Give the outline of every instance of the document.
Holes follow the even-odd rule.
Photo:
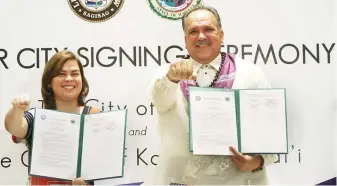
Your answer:
[[[120,110],[87,115],[67,113],[53,110],[41,109],[35,109],[34,123],[32,137],[32,142],[30,154],[29,173],[31,175],[54,178],[64,180],[71,180],[81,176],[84,180],[93,180],[122,177],[124,172],[124,155],[126,131],[126,126],[127,110]]]
[[[288,153],[288,148],[286,110],[286,93],[285,89],[241,89],[237,90],[231,89],[194,87],[189,87],[189,105],[190,151],[197,155],[233,155],[229,150],[229,146],[232,146],[242,153],[251,154],[266,154],[271,153],[284,154]]]
[[[270,89],[268,90],[239,90],[239,103],[240,101],[239,109],[240,119],[241,151],[248,153],[253,153],[257,152],[262,153],[287,153],[287,131],[286,110],[285,89]]]
[[[192,138],[193,150],[193,154],[214,155],[218,155],[231,154],[228,147],[231,146],[238,147],[237,126],[235,106],[235,96],[234,91],[222,91],[222,89],[202,89],[202,91],[196,91],[194,90],[190,91],[190,126]]]

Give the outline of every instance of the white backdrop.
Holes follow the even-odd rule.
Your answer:
[[[21,162],[21,157],[26,148],[23,144],[16,145],[12,143],[10,136],[4,129],[3,122],[6,112],[11,106],[11,99],[20,92],[30,94],[33,106],[41,107],[40,80],[46,57],[44,52],[48,50],[48,60],[55,52],[54,47],[60,50],[66,47],[85,56],[80,58],[85,66],[85,73],[90,85],[89,99],[98,99],[87,104],[94,106],[104,106],[104,110],[109,109],[109,103],[115,108],[127,106],[129,110],[128,131],[143,130],[143,135],[127,135],[127,145],[126,174],[124,179],[100,181],[96,184],[125,183],[143,181],[148,182],[153,177],[160,142],[156,132],[156,113],[147,98],[145,90],[159,65],[148,54],[145,61],[145,47],[158,59],[158,52],[162,63],[178,60],[176,56],[185,54],[183,34],[180,21],[167,20],[159,16],[152,11],[146,0],[126,0],[120,11],[111,19],[101,23],[92,23],[82,20],[73,13],[66,1],[55,0],[51,1],[35,0],[33,1],[2,1],[0,8],[0,136],[0,184],[24,184],[27,178],[26,155],[22,156],[25,162]],[[337,3],[333,0],[289,0],[277,1],[263,0],[251,1],[203,0],[208,4],[217,8],[221,16],[225,35],[224,52],[228,49],[233,53],[237,48],[237,54],[258,64],[265,72],[273,87],[287,87],[288,106],[289,156],[280,156],[280,162],[272,165],[267,169],[272,184],[315,184],[336,177],[337,153],[336,125],[337,69],[336,61]],[[112,64],[111,56],[116,56],[117,60],[115,64],[109,67],[99,66],[96,56],[98,50],[104,47],[114,48],[114,52],[104,48],[97,59],[104,64]],[[135,54],[137,65],[133,66],[122,50],[131,57]],[[28,69],[21,68],[18,61],[27,66],[39,62],[39,66]],[[263,60],[262,53],[265,57],[270,48],[270,54],[267,60]],[[86,59],[94,63],[94,66],[88,65]],[[25,50],[19,55],[20,51],[30,47],[31,51]]]
[[[335,115],[334,113],[335,117],[334,123],[335,129],[335,134],[337,134],[337,87],[335,83],[335,103],[334,101],[335,105],[334,104]],[[336,12],[335,10],[334,19],[334,24],[335,22],[334,28],[335,26],[334,33],[334,40],[337,41],[337,10]],[[335,167],[336,177],[337,175],[337,160],[335,160]],[[337,144],[337,135],[334,135],[335,139],[334,138],[335,144],[336,144]],[[336,72],[337,70],[337,63],[334,63],[334,68]],[[337,145],[336,145],[335,146],[335,155],[337,155]],[[335,81],[337,81],[337,73],[333,73],[335,74]],[[334,5],[336,11],[337,8],[337,4],[335,1],[335,5]]]

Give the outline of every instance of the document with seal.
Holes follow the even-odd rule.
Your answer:
[[[84,180],[95,180],[111,178],[122,177],[124,172],[125,141],[126,133],[127,110],[120,110],[87,115],[67,113],[53,110],[41,109],[35,109],[34,123],[32,137],[32,141],[29,159],[29,175],[60,179],[61,180],[71,180],[81,176]]]
[[[197,155],[232,155],[228,147],[232,146],[242,153],[251,154],[270,154],[268,153],[284,154],[288,153],[287,123],[286,104],[286,93],[285,89],[241,89],[237,90],[231,89],[194,87],[189,87],[189,127],[190,151]]]

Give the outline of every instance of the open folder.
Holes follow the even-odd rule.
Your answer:
[[[74,178],[81,177],[85,180],[94,180],[119,177],[123,177],[124,169],[124,159],[127,116],[127,110],[119,110],[107,112],[86,115],[67,113],[53,110],[41,109],[35,109],[34,124],[32,134],[32,143],[29,161],[29,175],[47,177],[65,180],[73,180]]]
[[[236,90],[232,89],[214,88],[189,87],[189,149],[193,154],[202,155],[232,155],[228,146],[232,146],[242,153],[251,154],[288,154],[287,118],[286,107],[286,89],[240,89]]]

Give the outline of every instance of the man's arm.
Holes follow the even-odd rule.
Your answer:
[[[159,113],[163,113],[166,112],[175,106],[177,99],[177,93],[179,85],[179,80],[195,80],[196,76],[193,73],[192,60],[181,60],[183,61],[176,62],[169,65],[163,66],[159,69],[157,74],[150,86],[148,92],[150,99],[153,103]]]
[[[175,82],[170,81],[166,75],[168,71],[169,67],[170,66],[163,66],[161,67],[160,67],[157,73],[151,83],[148,89],[148,95],[151,101],[154,105],[158,113],[163,113],[168,111],[175,106],[177,99],[177,92],[179,85],[178,83],[173,83]]]

